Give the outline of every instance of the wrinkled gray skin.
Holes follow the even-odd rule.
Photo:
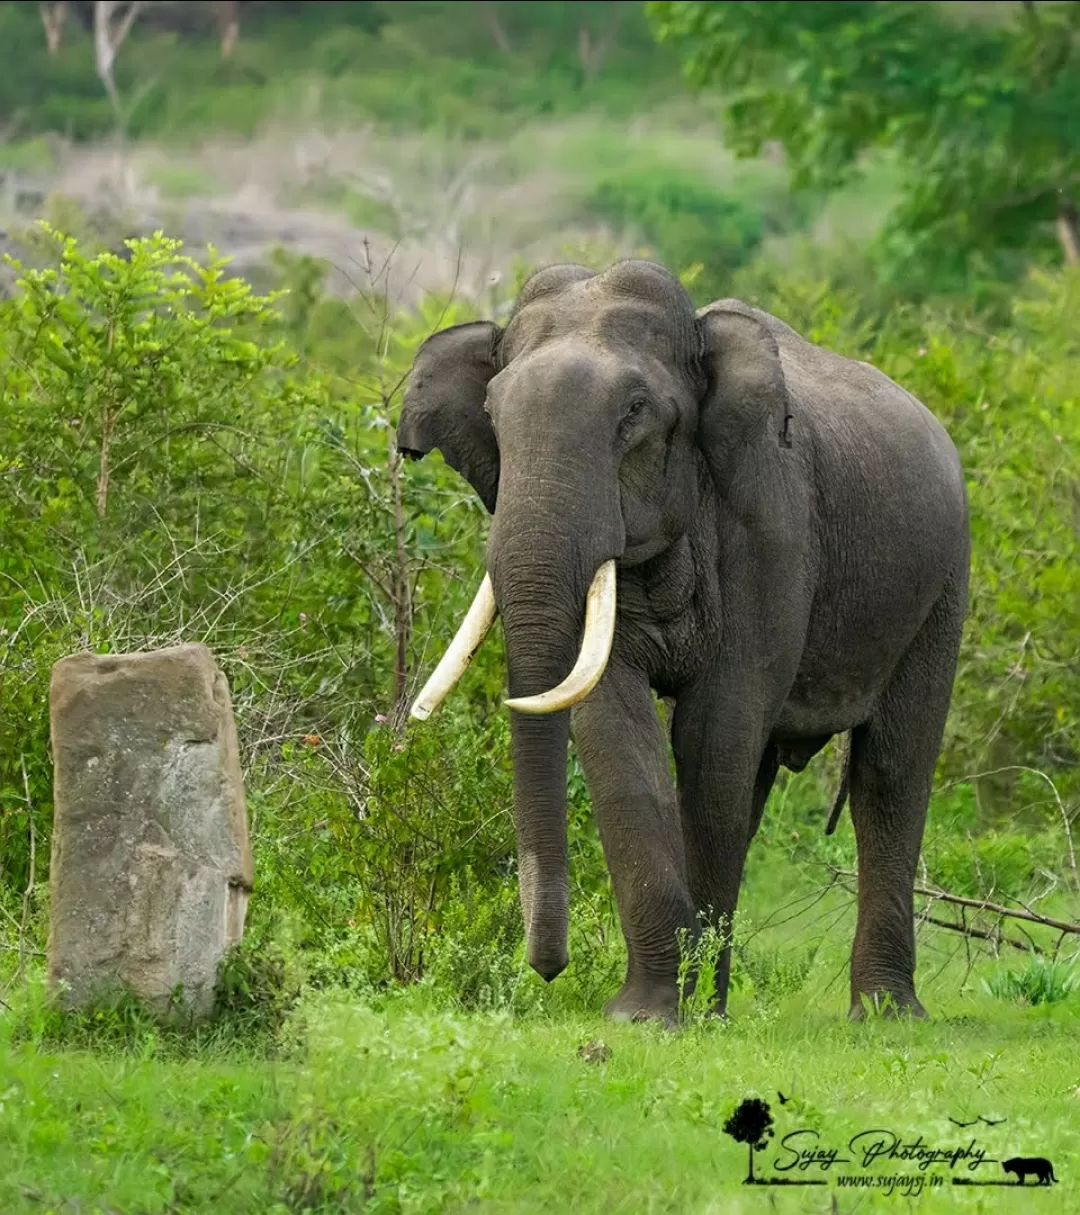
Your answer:
[[[678,281],[657,264],[626,260],[599,275],[573,264],[550,267],[528,281],[505,328],[481,321],[437,332],[420,350],[410,377],[396,440],[415,459],[434,449],[469,480],[493,516],[486,559],[504,629],[511,696],[531,696],[557,685],[573,666],[582,634],[585,592],[601,562],[617,559],[617,625],[610,663],[595,690],[572,710],[575,740],[590,788],[629,953],[628,978],[606,1011],[618,1018],[676,1017],[678,928],[698,929],[698,912],[724,925],[734,912],[747,850],[780,764],[798,772],[837,733],[852,731],[846,779],[859,862],[858,919],[851,964],[851,1012],[861,1016],[861,997],[890,995],[900,1008],[924,1016],[914,988],[913,884],[934,768],[947,713],[966,603],[969,545],[965,487],[955,448],[929,410],[878,370],[809,344],[780,320],[732,299],[696,312]],[[549,981],[567,966],[568,895],[565,768],[571,710],[545,716],[511,714],[520,885],[530,965]],[[670,781],[666,735],[649,689],[675,700],[671,739],[677,769],[677,794]],[[718,977],[718,1012],[724,1010],[731,957],[725,954]]]

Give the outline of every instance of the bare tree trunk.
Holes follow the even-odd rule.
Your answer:
[[[61,42],[62,33],[68,14],[68,0],[40,0],[39,9],[45,32],[48,52],[50,56],[54,56],[58,53]]]
[[[587,81],[592,78],[591,66],[592,62],[592,55],[591,38],[589,30],[586,25],[580,25],[578,32],[578,54],[584,77]]]
[[[99,464],[99,472],[96,490],[96,506],[98,518],[103,520],[106,514],[110,482],[110,467],[111,447],[114,425],[114,416],[110,411],[106,410],[103,420],[103,425]]]
[[[1080,266],[1080,224],[1076,205],[1071,199],[1061,198],[1057,221],[1057,236],[1062,247],[1066,266]]]
[[[218,0],[215,4],[215,10],[221,42],[221,52],[224,59],[230,58],[239,38],[240,30],[240,5],[239,0]]]
[[[115,85],[113,70],[116,56],[142,6],[142,0],[128,0],[126,9],[114,27],[112,19],[124,6],[123,0],[95,0],[94,13],[94,36],[97,73],[105,88],[115,113],[118,123],[122,120],[122,110],[119,95]]]
[[[412,601],[408,559],[405,541],[406,520],[403,504],[401,480],[402,458],[390,436],[388,454],[394,516],[395,552],[392,592],[395,634],[395,662],[393,722],[401,730],[406,720],[408,702],[408,657],[412,626]]]
[[[501,52],[509,55],[512,51],[512,46],[500,18],[497,3],[489,1],[481,4],[488,29],[496,45]]]
[[[625,13],[624,7],[621,5],[613,6],[615,10],[612,20],[600,39],[594,42],[589,29],[584,25],[579,26],[578,37],[578,54],[585,81],[590,82],[596,79],[615,41]]]

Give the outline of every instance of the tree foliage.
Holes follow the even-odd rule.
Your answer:
[[[955,19],[944,6],[892,0],[819,0],[812,4],[789,2],[703,3],[698,0],[654,0],[646,6],[658,37],[684,52],[688,76],[699,85],[714,83],[725,95],[725,140],[743,155],[755,155],[772,142],[783,146],[796,186],[835,187],[858,169],[868,149],[885,149],[900,156],[909,170],[903,198],[892,214],[885,239],[891,262],[903,272],[918,264],[964,270],[975,256],[1002,263],[1010,253],[1047,254],[1058,240],[1067,261],[1079,260],[1075,206],[1080,174],[1080,4],[1040,2],[1024,4],[1010,20]]]
[[[406,732],[402,712],[454,631],[475,590],[485,512],[461,478],[436,457],[410,467],[406,486],[392,437],[401,387],[419,345],[431,331],[476,315],[461,302],[431,297],[415,312],[391,313],[376,287],[350,304],[322,293],[322,270],[307,259],[280,259],[288,294],[259,296],[215,254],[197,260],[164,235],[125,242],[123,254],[86,251],[73,239],[42,225],[33,252],[38,268],[14,263],[15,290],[0,308],[0,910],[33,905],[47,892],[52,790],[48,711],[50,667],[69,652],[131,652],[199,639],[210,646],[230,680],[243,756],[257,872],[252,931],[287,931],[296,950],[324,977],[415,980],[428,971],[450,902],[483,907],[478,932],[520,939],[509,803],[508,729],[498,706],[504,678],[498,646],[484,647],[437,722]],[[584,824],[583,789],[572,800],[579,882],[591,891],[600,868],[594,827]],[[456,929],[457,967],[483,955],[464,923]]]

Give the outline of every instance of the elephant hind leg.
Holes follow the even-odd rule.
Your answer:
[[[915,993],[914,883],[933,778],[950,701],[964,614],[964,579],[948,585],[895,670],[870,719],[852,731],[849,774],[850,803],[858,850],[858,918],[851,965],[851,1016],[857,1019],[864,1014],[863,995],[875,1001],[890,995],[896,1007],[922,1017],[926,1015]]]

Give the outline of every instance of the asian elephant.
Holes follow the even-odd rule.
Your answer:
[[[858,848],[858,916],[851,963],[851,1015],[862,1015],[862,996],[891,996],[896,1008],[924,1017],[914,986],[913,887],[930,790],[950,699],[967,599],[970,526],[962,467],[946,431],[920,402],[874,367],[812,345],[777,318],[734,299],[696,310],[679,280],[653,262],[627,259],[598,274],[575,264],[543,268],[525,284],[504,328],[484,320],[437,331],[420,348],[407,383],[396,439],[400,452],[416,459],[435,449],[470,482],[492,516],[482,586],[450,649],[414,704],[413,717],[425,718],[458,678],[499,613],[507,647],[519,878],[530,966],[550,981],[568,965],[566,759],[571,725],[595,809],[629,954],[627,980],[605,1010],[617,1018],[677,1018],[678,929],[731,924],[748,849],[780,765],[798,772],[835,734],[850,733],[843,782],[829,830],[848,799]],[[670,781],[668,741],[651,690],[675,701],[670,737],[678,778]],[[717,974],[718,1011],[724,1013],[731,953],[724,952]]]

